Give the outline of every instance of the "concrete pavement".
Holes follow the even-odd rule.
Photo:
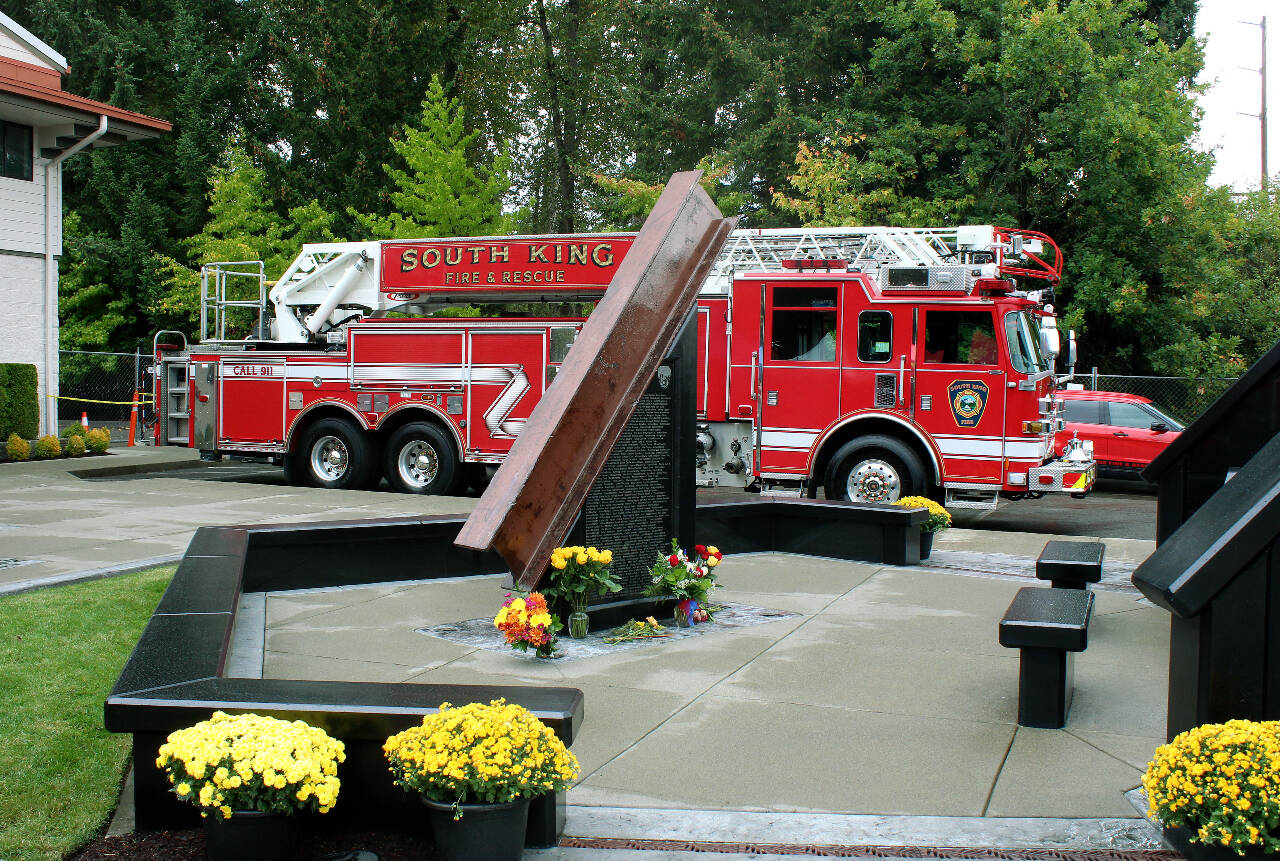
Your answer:
[[[502,648],[465,645],[418,631],[424,627],[492,616],[504,593],[501,576],[246,596],[246,624],[236,629],[241,666],[256,664],[267,677],[439,682],[550,683],[584,689],[587,719],[573,749],[584,766],[580,783],[571,791],[567,846],[526,854],[533,859],[679,857],[663,841],[692,841],[734,850],[721,857],[769,857],[769,847],[832,846],[969,847],[1151,850],[1161,844],[1126,798],[1164,734],[1168,619],[1128,585],[1128,573],[1154,549],[1153,541],[1110,539],[1087,650],[1076,658],[1076,699],[1064,730],[1033,730],[1016,726],[1018,654],[997,645],[996,626],[1016,589],[1033,581],[1033,559],[1050,535],[955,529],[942,533],[926,566],[895,567],[775,554],[727,556],[718,601],[790,612],[788,617],[733,630],[708,626],[695,636],[577,660],[539,661]],[[0,465],[0,558],[20,562],[0,570],[0,592],[177,558],[198,525],[341,519],[469,511],[475,500],[192,480],[195,458],[186,451],[137,449],[90,461]],[[175,466],[160,477],[127,480],[127,475]]]
[[[200,463],[197,452],[186,448],[114,448],[102,457],[0,464],[0,592],[17,591],[55,579],[75,580],[177,560],[199,526],[271,522],[301,522],[470,512],[474,498],[418,497],[383,492],[327,491],[285,485],[193,481],[194,476],[234,470],[239,465],[229,461],[219,464]],[[130,480],[142,472],[149,477]]]

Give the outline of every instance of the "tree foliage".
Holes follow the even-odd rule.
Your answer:
[[[1202,60],[1193,33],[1195,0],[779,0],[765,5],[716,0],[490,0],[465,6],[428,0],[33,0],[22,23],[70,59],[70,91],[175,122],[173,132],[152,143],[96,150],[66,163],[66,244],[61,286],[64,347],[131,349],[160,326],[191,325],[197,266],[213,257],[262,257],[277,271],[306,239],[464,233],[547,232],[636,226],[670,173],[702,165],[712,197],[748,225],[977,222],[1041,229],[1058,239],[1067,254],[1067,323],[1085,331],[1084,360],[1112,370],[1223,371],[1246,364],[1274,338],[1277,212],[1265,194],[1238,200],[1204,186],[1210,161],[1187,145],[1198,127],[1192,82]]]
[[[265,279],[278,280],[304,243],[334,241],[333,215],[324,211],[315,199],[291,208],[281,217],[272,205],[264,173],[241,148],[233,147],[225,154],[222,165],[213,171],[207,196],[209,219],[199,233],[182,242],[190,266],[170,256],[156,253],[151,262],[162,289],[147,310],[164,327],[190,331],[200,317],[200,265],[217,262],[262,261]],[[228,298],[253,299],[257,296],[243,295],[244,283],[240,283],[241,294]]]
[[[1202,199],[1210,162],[1188,145],[1198,123],[1191,82],[1202,61],[1196,43],[1173,49],[1138,14],[1135,0],[893,0],[873,15],[878,34],[863,77],[843,93],[839,108],[828,115],[823,136],[800,147],[793,179],[798,195],[776,194],[775,202],[813,224],[998,223],[1040,230],[1056,238],[1067,253],[1068,323],[1088,331],[1084,360],[1148,371],[1168,332],[1157,323],[1180,301],[1185,277],[1200,269],[1197,235],[1205,226],[1193,216]]]
[[[465,111],[458,100],[446,95],[438,77],[433,78],[428,86],[417,123],[404,126],[390,144],[407,170],[387,164],[381,166],[393,184],[388,215],[378,216],[359,213],[352,208],[348,210],[366,236],[381,238],[500,235],[510,232],[519,219],[520,213],[505,214],[502,203],[510,188],[510,157],[505,150],[496,151],[487,163],[475,161],[480,131],[467,131],[464,123]]]

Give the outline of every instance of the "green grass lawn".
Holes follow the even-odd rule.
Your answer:
[[[176,569],[170,566],[74,585],[0,597],[0,860],[59,859],[95,836],[114,810],[130,748],[130,736],[107,733],[103,727],[103,702]]]

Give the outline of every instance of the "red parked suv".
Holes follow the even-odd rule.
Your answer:
[[[1069,389],[1056,394],[1062,399],[1065,430],[1057,436],[1060,453],[1074,432],[1081,440],[1092,440],[1100,475],[1127,478],[1138,478],[1138,472],[1144,468],[1184,430],[1184,425],[1154,406],[1149,399],[1128,393]]]

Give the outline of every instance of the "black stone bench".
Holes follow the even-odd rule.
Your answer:
[[[1065,725],[1073,693],[1073,654],[1087,648],[1087,631],[1095,595],[1087,590],[1026,587],[1018,591],[999,625],[999,641],[1002,646],[1020,649],[1018,725],[1040,728],[1060,728]]]
[[[1105,546],[1099,542],[1085,542],[1052,540],[1047,542],[1036,562],[1036,575],[1038,579],[1050,581],[1054,588],[1065,589],[1087,589],[1087,584],[1100,582]]]
[[[396,569],[420,578],[496,573],[504,566],[494,555],[458,551],[451,542],[462,522],[459,518],[419,518],[385,522],[200,529],[104,705],[104,722],[108,731],[132,734],[136,826],[142,830],[199,826],[196,806],[177,801],[154,758],[169,733],[209,717],[215,711],[263,713],[320,727],[346,745],[347,758],[338,771],[342,786],[336,806],[321,820],[415,831],[425,823],[421,801],[393,785],[381,748],[387,737],[416,724],[444,703],[486,702],[501,697],[527,707],[570,746],[581,727],[584,712],[583,693],[575,688],[551,687],[319,681],[224,676],[240,593],[372,581],[394,578],[381,566],[383,555],[420,553],[417,563]],[[566,822],[564,792],[537,798],[531,807],[526,845],[554,846]]]

